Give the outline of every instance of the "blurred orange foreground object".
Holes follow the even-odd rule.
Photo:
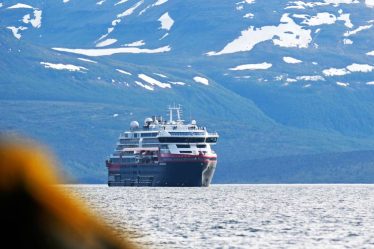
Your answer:
[[[52,160],[35,145],[28,142],[22,144],[6,141],[2,141],[0,136],[0,222],[2,229],[0,247],[15,248],[99,248],[135,248],[130,243],[117,239],[107,228],[102,225],[85,210],[80,203],[65,195],[59,187],[55,186],[58,180],[52,168]]]

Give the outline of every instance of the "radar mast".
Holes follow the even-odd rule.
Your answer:
[[[173,115],[175,111],[176,117],[177,119],[175,121],[178,123],[183,123],[184,120],[182,118],[183,112],[181,106],[182,105],[177,105],[176,107],[175,103],[173,106],[169,106],[168,108],[169,112],[169,123],[172,123],[174,121],[173,119]]]

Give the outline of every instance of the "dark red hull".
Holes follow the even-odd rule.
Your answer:
[[[216,166],[217,160],[216,156],[208,156],[200,155],[196,156],[192,155],[166,154],[161,154],[159,157],[159,161],[146,163],[118,163],[116,164],[107,162],[108,172],[108,185],[111,186],[183,186],[189,187],[209,186],[213,177]]]

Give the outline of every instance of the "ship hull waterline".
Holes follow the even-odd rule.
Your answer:
[[[217,162],[216,160],[204,160],[202,161],[173,161],[153,163],[143,164],[131,164],[133,165],[119,164],[115,165],[110,163],[107,164],[108,170],[108,186],[143,186],[166,187],[205,187],[209,186],[214,174]]]

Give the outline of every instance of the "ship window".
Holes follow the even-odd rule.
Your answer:
[[[204,144],[199,144],[195,146],[197,146],[197,148],[206,148],[206,145]]]
[[[217,137],[207,137],[206,142],[209,143],[213,143],[217,142]]]
[[[138,133],[134,133],[134,138],[137,138],[138,137]]]
[[[135,161],[135,158],[123,158],[123,161],[127,163],[130,163]]]
[[[180,151],[180,153],[192,153],[192,151]]]
[[[162,143],[200,143],[204,142],[204,138],[203,137],[199,138],[201,137],[159,137],[159,141]]]
[[[157,138],[144,138],[143,141],[143,143],[159,143],[159,142]]]
[[[154,147],[158,145],[150,144],[143,144],[143,146],[141,147],[147,148]]]
[[[175,145],[178,147],[176,148],[190,148],[190,145],[179,144]]]
[[[204,132],[169,132],[170,135],[175,136],[194,136],[192,135],[199,136],[203,136],[204,134]]]
[[[155,137],[159,134],[156,132],[152,132],[154,133],[141,133],[141,137]]]

